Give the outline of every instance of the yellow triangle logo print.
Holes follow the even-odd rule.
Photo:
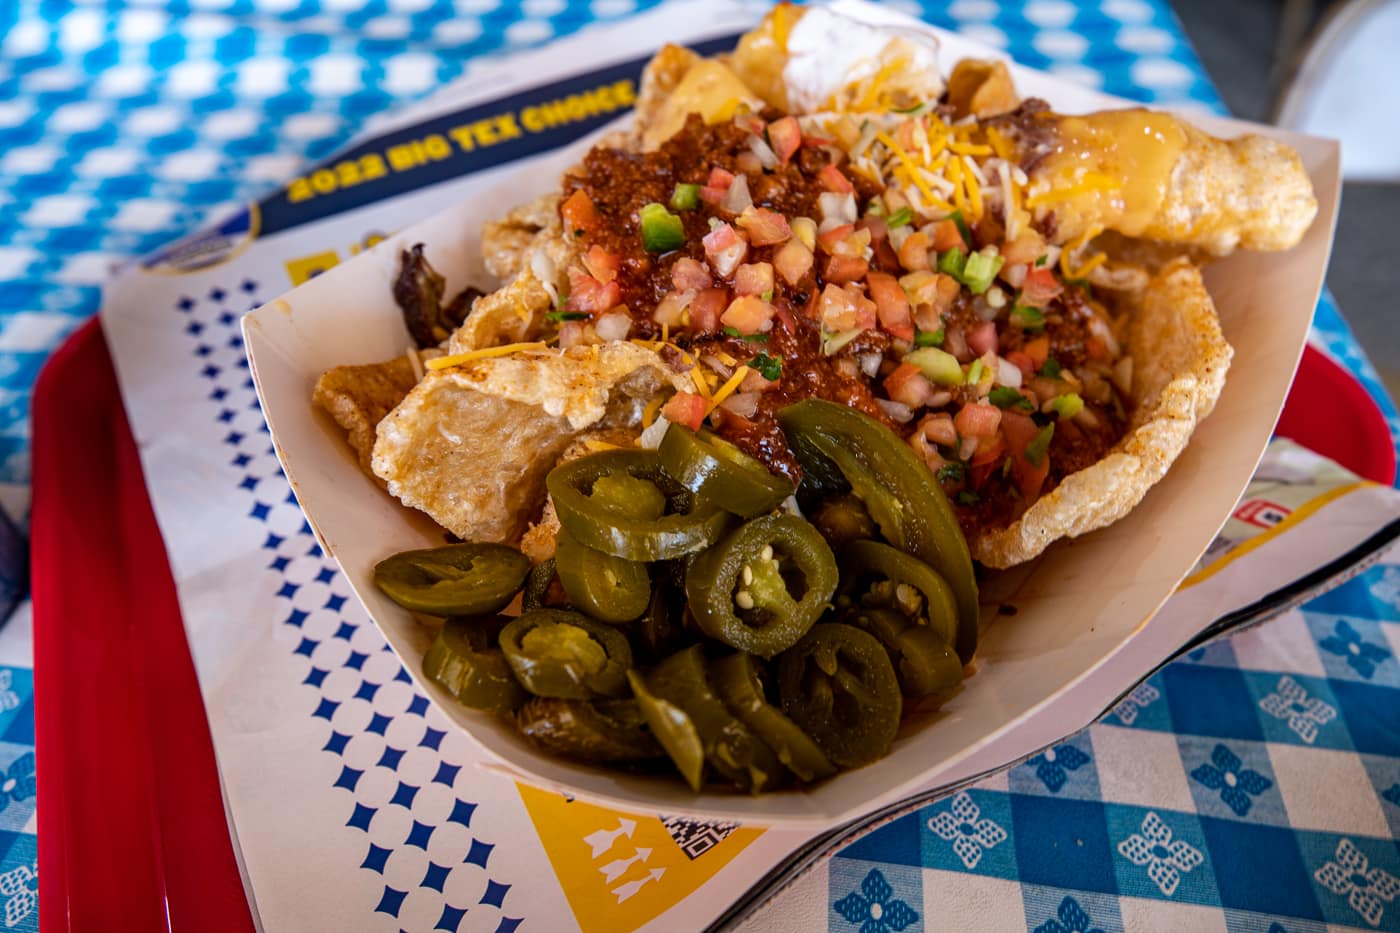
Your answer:
[[[516,784],[519,792],[582,933],[627,933],[656,918],[696,890],[762,834],[762,830],[731,823],[708,823],[685,819],[629,814],[567,798],[559,793]]]

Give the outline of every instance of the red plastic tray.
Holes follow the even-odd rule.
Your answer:
[[[33,408],[32,581],[34,604],[40,903],[45,932],[103,930],[245,931],[254,928],[228,831],[209,732],[171,575],[101,329],[95,319],[76,332],[50,359],[36,386]],[[1363,387],[1319,352],[1308,347],[1278,430],[1376,482],[1391,484],[1397,459],[1383,416]]]

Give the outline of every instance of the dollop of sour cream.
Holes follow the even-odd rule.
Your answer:
[[[902,57],[909,64],[899,69],[898,78],[900,88],[924,100],[934,100],[943,92],[943,82],[939,71],[936,39],[894,28],[869,24],[819,6],[809,7],[793,27],[787,41],[788,59],[783,72],[790,105],[798,112],[813,112],[823,109],[831,98],[842,90],[874,75],[888,62]]]

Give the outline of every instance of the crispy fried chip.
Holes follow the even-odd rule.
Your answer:
[[[1007,65],[999,60],[963,59],[954,66],[947,83],[947,101],[954,109],[955,117],[960,119],[970,114],[978,118],[994,116],[1014,110],[1021,103]]]
[[[356,451],[361,466],[367,474],[374,476],[370,463],[371,453],[375,443],[377,423],[404,399],[416,382],[415,372],[407,357],[399,357],[382,363],[335,367],[322,374],[313,390],[313,400],[330,414],[347,433],[350,446]]]
[[[521,550],[537,565],[554,556],[558,533],[561,526],[551,497],[547,495],[539,521],[531,524],[522,537],[520,544]],[[581,435],[566,448],[554,465],[563,464],[609,447],[634,447],[638,432],[635,428],[614,428]]]
[[[632,343],[621,342],[595,347],[580,347],[563,352],[548,350],[474,360],[463,365],[430,373],[379,425],[372,461],[374,472],[388,483],[389,492],[411,507],[421,509],[462,539],[478,541],[516,541],[544,497],[544,477],[571,442],[590,429],[638,425],[646,402],[680,382],[655,352]]]
[[[519,273],[528,259],[531,249],[540,238],[540,234],[548,231],[557,234],[561,227],[559,208],[560,195],[556,192],[551,192],[515,208],[500,220],[487,222],[483,225],[481,251],[486,270],[501,280],[509,280]]]
[[[1058,538],[1075,537],[1113,523],[1126,515],[1161,478],[1186,445],[1198,422],[1210,413],[1221,392],[1233,352],[1223,336],[1215,308],[1203,284],[1199,269],[1183,259],[1168,265],[1154,277],[1135,308],[1129,327],[1127,351],[1134,360],[1133,393],[1136,405],[1128,433],[1103,460],[1064,479],[1055,489],[1040,498],[1020,519],[1004,530],[987,533],[970,542],[974,557],[988,567],[1003,568],[1032,559]]]

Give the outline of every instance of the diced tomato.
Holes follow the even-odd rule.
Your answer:
[[[1018,350],[1009,352],[1004,356],[1006,360],[1020,369],[1025,380],[1029,380],[1035,375],[1036,367],[1031,358],[1023,351]]]
[[[802,139],[802,146],[809,148],[819,148],[836,144],[835,140],[830,138],[810,135],[805,135]]]
[[[941,412],[924,417],[918,425],[918,432],[927,440],[939,445],[951,447],[958,445],[958,438],[952,417],[948,412]]]
[[[1053,272],[1047,268],[1031,269],[1027,274],[1023,284],[1020,299],[1021,303],[1039,308],[1045,306],[1051,300],[1062,293],[1063,287],[1055,278]]]
[[[939,274],[936,285],[936,295],[935,306],[940,312],[949,310],[960,293],[961,285],[955,278],[946,274]]]
[[[830,229],[819,235],[817,244],[819,248],[828,253],[834,253],[839,244],[856,231],[853,224],[844,224]]]
[[[713,206],[718,206],[724,199],[728,191],[728,187],[722,188],[716,188],[708,186],[702,186],[698,194],[699,199],[704,203]]]
[[[890,399],[905,405],[912,409],[917,409],[927,404],[934,392],[932,384],[914,364],[902,363],[884,380],[884,387]]]
[[[735,270],[734,279],[734,290],[737,295],[762,295],[773,290],[774,284],[774,269],[772,264],[765,262],[741,265]]]
[[[916,335],[908,298],[897,280],[889,274],[871,271],[866,278],[870,294],[876,305],[879,322],[882,328],[892,335],[900,339],[912,341]]]
[[[615,280],[620,267],[621,259],[619,255],[609,252],[600,245],[594,243],[584,255],[582,260],[585,267],[592,276],[600,282],[606,284]]]
[[[813,252],[800,240],[793,237],[774,253],[773,264],[777,272],[790,286],[796,286],[811,270],[814,260]]]
[[[702,333],[711,333],[720,329],[719,318],[729,304],[729,297],[727,289],[720,287],[701,289],[690,305],[690,328],[694,331]]]
[[[845,284],[843,288],[849,296],[855,310],[856,320],[856,327],[863,329],[871,329],[875,327],[877,322],[877,311],[875,303],[866,296],[860,286],[856,284]]]
[[[906,237],[898,252],[898,258],[901,266],[906,270],[912,272],[930,270],[931,266],[929,260],[928,252],[931,244],[928,237],[922,232],[917,231]]]
[[[828,282],[841,283],[855,282],[865,277],[869,269],[869,262],[863,258],[841,255],[831,255],[823,272],[824,277]]]
[[[596,228],[599,218],[596,208],[588,194],[582,189],[576,189],[572,195],[561,204],[560,213],[566,230],[576,236]]]
[[[1023,344],[1022,350],[1029,359],[1034,368],[1038,370],[1044,366],[1049,357],[1050,345],[1048,335],[1043,334]]]
[[[967,331],[967,339],[969,347],[976,355],[981,356],[988,353],[996,353],[998,345],[995,321],[981,321]]]
[[[1031,463],[1026,457],[1027,448],[1041,430],[1028,415],[1008,410],[1003,416],[1003,427],[1012,456],[1011,475],[1022,495],[1029,504],[1038,498],[1049,471],[1049,455],[1043,456],[1039,465]]]
[[[1005,259],[1006,264],[1011,265],[1032,263],[1045,253],[1045,242],[1039,233],[1033,229],[1028,229],[1021,233],[1013,240],[1005,244],[1000,252]]]
[[[720,322],[723,326],[736,328],[741,334],[757,334],[771,329],[774,311],[771,305],[762,299],[753,295],[742,295],[735,298],[720,317]]]
[[[707,288],[712,285],[712,278],[709,271],[705,265],[690,257],[681,257],[676,260],[672,268],[672,282],[676,289],[681,290]]]
[[[954,424],[960,436],[969,437],[990,438],[997,430],[1002,420],[1003,414],[1002,410],[985,401],[963,406],[954,419]]]
[[[687,392],[678,392],[661,408],[661,414],[673,424],[682,424],[694,431],[698,431],[702,425],[709,407],[707,401],[698,395]]]
[[[956,223],[950,219],[945,219],[937,224],[934,228],[932,240],[933,247],[940,252],[944,252],[955,247],[964,250],[968,249],[969,245],[965,241]]]
[[[577,267],[571,267],[569,271],[570,293],[565,305],[565,310],[595,313],[602,313],[617,305],[620,300],[620,286],[615,280],[604,284]]]
[[[844,174],[832,163],[827,163],[818,174],[818,179],[827,190],[840,193],[854,193],[854,187]]]
[[[1007,452],[1007,446],[1002,433],[997,433],[993,437],[981,441],[969,464],[971,485],[975,488],[981,488],[993,472],[999,468]]]
[[[751,245],[756,247],[780,244],[790,239],[792,232],[786,218],[781,214],[766,208],[749,206],[737,219],[736,223],[748,232]]]
[[[723,222],[703,238],[704,249],[712,267],[719,276],[726,277],[732,274],[745,257],[748,246],[747,241],[737,233],[733,227]]]
[[[756,175],[762,173],[764,169],[763,161],[755,153],[748,151],[738,153],[735,157],[735,168],[747,175]]]
[[[869,230],[872,243],[878,243],[888,238],[889,226],[883,218],[871,215],[860,218],[856,225],[857,229]]]
[[[736,116],[734,121],[736,125],[756,135],[763,136],[766,124],[762,118],[754,114],[749,113]]]
[[[727,189],[734,180],[735,175],[727,170],[719,167],[715,167],[711,169],[706,185],[709,187],[722,188]]]
[[[856,308],[852,296],[836,284],[827,284],[821,293],[817,306],[817,312],[823,327],[830,332],[838,332],[854,329],[856,325]]]
[[[800,126],[795,116],[788,115],[771,123],[767,126],[768,141],[781,163],[786,163],[798,149],[803,141]]]

